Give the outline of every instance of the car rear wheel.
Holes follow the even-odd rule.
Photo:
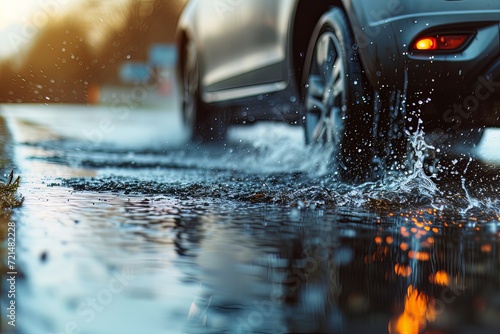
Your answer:
[[[321,18],[312,36],[307,52],[302,85],[304,89],[305,120],[304,124],[306,143],[311,144],[318,144],[326,146],[330,149],[337,163],[337,169],[341,178],[353,181],[361,181],[371,178],[373,156],[372,133],[372,111],[369,105],[370,87],[363,73],[352,34],[343,11],[335,7]]]
[[[201,98],[200,87],[200,72],[197,48],[194,42],[188,41],[185,47],[185,63],[183,68],[182,101],[183,120],[186,125],[192,132],[192,139],[197,142],[218,141],[224,138],[226,128],[226,124],[222,117],[222,113],[204,102]]]

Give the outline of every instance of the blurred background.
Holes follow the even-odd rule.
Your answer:
[[[0,0],[0,85],[0,103],[104,103],[117,94],[138,85],[149,85],[148,92],[160,97],[172,96],[174,75],[173,70],[176,59],[175,49],[173,45],[175,29],[179,15],[187,0],[24,0],[20,1]]]

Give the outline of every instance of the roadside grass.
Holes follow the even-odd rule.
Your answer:
[[[15,235],[9,234],[9,224],[12,220],[12,210],[22,205],[24,199],[18,192],[20,184],[20,176],[14,177],[14,173],[12,170],[6,178],[0,176],[0,276],[4,281],[4,276],[7,272],[8,256],[8,239],[14,237],[15,240]],[[11,150],[9,145],[10,141],[9,132],[4,118],[0,114],[0,173],[12,168]],[[3,319],[0,322],[0,333],[5,332],[9,332],[11,329]],[[22,278],[22,271],[16,267],[16,270]],[[0,113],[2,108],[0,104]],[[6,295],[0,297],[6,297]]]
[[[0,182],[0,209],[2,217],[6,212],[10,218],[10,209],[22,206],[23,198],[18,195],[17,191],[19,187],[20,180],[20,176],[17,176],[14,181],[14,174],[11,170],[8,179],[6,183]]]
[[[14,179],[13,170],[9,175],[7,182],[0,182],[0,273],[5,273],[6,269],[6,242],[8,235],[8,230],[7,225],[10,221],[11,217],[11,210],[21,206],[23,202],[23,197],[18,194],[18,190],[20,181],[20,177],[18,176]]]
[[[14,172],[11,171],[4,183],[0,178],[0,271],[1,277],[5,272],[7,259],[6,255],[8,232],[8,224],[11,220],[12,213],[12,209],[22,206],[23,201],[23,197],[18,194],[18,191],[20,183],[20,177],[18,176],[14,178]],[[9,142],[9,135],[4,118],[0,116],[0,171],[8,170],[11,166],[10,157],[11,156],[8,144]],[[2,328],[0,327],[0,333]]]

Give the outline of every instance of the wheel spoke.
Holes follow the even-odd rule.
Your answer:
[[[309,96],[307,100],[307,110],[312,111],[319,111],[323,117],[327,117],[326,116],[328,112],[327,106],[319,99],[313,96]]]
[[[331,96],[334,98],[332,99],[336,99],[344,93],[345,89],[345,79],[341,76],[339,76],[335,81],[333,84],[333,85]],[[340,101],[341,103],[343,102],[341,101]]]
[[[323,119],[319,121],[314,130],[312,134],[313,140],[315,142],[321,142],[325,135],[326,134],[327,134],[328,127],[326,122],[325,119]]]
[[[309,77],[309,81],[308,92],[309,94],[315,97],[320,97],[324,94],[325,87],[324,83],[319,75],[312,75]]]
[[[328,59],[329,49],[329,40],[328,36],[324,35],[318,42],[316,46],[316,62],[318,66],[319,72],[323,72],[325,64],[326,63]]]
[[[332,74],[333,80],[336,80],[338,77],[343,75],[343,67],[342,60],[338,55],[333,65],[333,70]]]
[[[344,84],[343,69],[341,59],[337,57],[334,63],[332,71],[332,75],[330,77],[329,81],[326,86],[329,89],[325,89],[323,97],[323,101],[328,104],[335,103],[335,99],[344,92]]]
[[[316,59],[319,73],[322,77],[325,84],[329,82],[332,72],[333,61],[337,58],[337,55],[334,43],[329,35],[324,35],[317,46],[316,52],[317,54]]]
[[[331,112],[332,114],[331,118],[332,126],[332,131],[331,131],[333,138],[334,142],[338,144],[339,143],[344,131],[343,122],[341,111],[341,108],[337,107],[333,108]]]

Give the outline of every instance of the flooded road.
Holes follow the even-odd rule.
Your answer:
[[[17,224],[18,262],[24,278],[19,283],[17,333],[83,333],[87,334],[184,333],[494,333],[500,332],[500,158],[497,132],[489,132],[481,146],[472,154],[443,153],[437,174],[431,177],[418,168],[408,175],[388,175],[382,182],[351,186],[337,182],[321,149],[304,147],[302,128],[271,124],[231,129],[227,142],[206,146],[188,143],[176,111],[148,110],[130,111],[103,107],[45,106],[0,106],[11,140],[11,153],[16,172],[21,175],[24,206],[13,214]]]

